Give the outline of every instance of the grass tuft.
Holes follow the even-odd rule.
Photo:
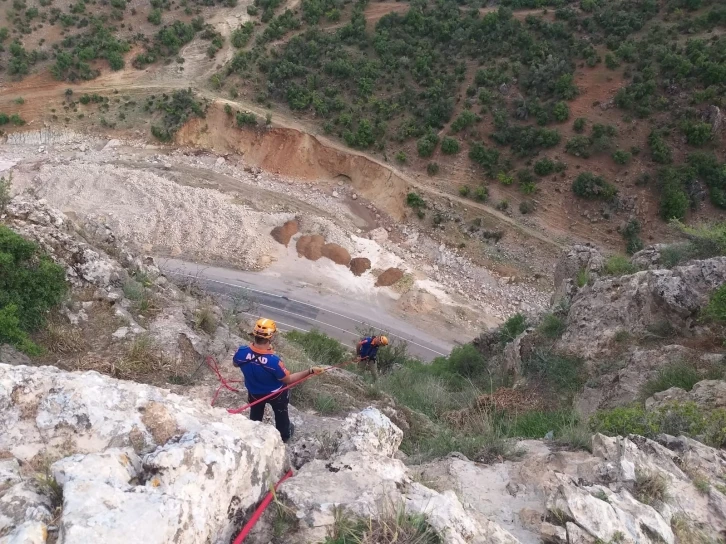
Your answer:
[[[377,514],[368,518],[352,517],[340,510],[336,511],[335,521],[328,535],[323,544],[440,544],[444,541],[428,524],[424,515],[406,513],[405,505],[399,505],[384,505]]]
[[[553,314],[546,314],[543,318],[538,328],[538,331],[547,338],[554,339],[559,338],[564,332],[566,328],[566,325],[563,319]]]
[[[639,501],[645,504],[653,504],[659,502],[665,503],[668,499],[668,481],[661,473],[639,472],[636,475],[636,480],[634,488],[634,495]]]
[[[699,374],[698,370],[690,363],[683,361],[668,364],[658,370],[656,377],[645,383],[641,388],[640,395],[643,400],[647,399],[655,394],[666,390],[672,387],[678,387],[687,391],[691,390],[695,384],[703,379]]]
[[[311,360],[318,364],[335,365],[353,357],[348,350],[336,340],[315,329],[314,329],[308,332],[292,331],[285,334],[285,338],[300,345]]]

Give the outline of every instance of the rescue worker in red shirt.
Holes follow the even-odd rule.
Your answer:
[[[387,337],[382,335],[372,336],[362,338],[358,343],[356,347],[356,353],[358,357],[359,365],[362,369],[370,371],[374,380],[377,380],[378,376],[376,359],[378,350],[380,346],[387,346],[389,342]]]
[[[325,368],[316,366],[304,371],[291,374],[286,368],[279,356],[275,354],[271,344],[273,338],[277,331],[275,321],[268,319],[262,318],[257,321],[253,331],[253,343],[248,346],[241,346],[234,355],[233,362],[234,366],[241,368],[250,403],[254,402],[312,374],[321,374]],[[250,407],[250,419],[254,421],[262,421],[266,404],[270,404],[274,413],[276,427],[280,434],[283,442],[288,442],[294,432],[294,424],[290,421],[288,412],[289,398],[289,389]]]

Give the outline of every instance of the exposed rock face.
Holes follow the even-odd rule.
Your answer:
[[[698,333],[696,319],[702,307],[707,304],[710,293],[726,281],[726,256],[695,262],[669,270],[644,271],[621,277],[600,279],[579,291],[573,298],[567,321],[567,329],[559,343],[562,349],[587,357],[601,357],[609,351],[609,346],[618,332],[623,331],[631,335],[644,334],[650,326],[659,325],[669,326],[685,335]]]
[[[642,269],[651,269],[656,268],[661,265],[661,253],[666,244],[655,244],[649,246],[634,254],[631,259],[631,263]]]
[[[646,400],[645,404],[647,409],[658,409],[672,402],[694,402],[697,406],[703,410],[712,410],[716,408],[726,408],[726,382],[721,380],[704,380],[696,384],[690,392],[677,387],[673,387],[658,393]]]
[[[586,245],[574,245],[563,253],[556,264],[554,274],[554,280],[555,292],[553,296],[553,300],[557,300],[566,295],[571,295],[577,290],[573,280],[581,270],[585,270],[590,274],[591,278],[595,278],[601,271],[604,265],[604,259],[600,251],[588,244]]]
[[[593,544],[598,541],[648,544],[676,542],[671,523],[675,515],[685,520],[694,533],[717,539],[726,528],[726,510],[722,493],[712,488],[706,495],[695,488],[692,478],[699,474],[713,482],[724,469],[726,462],[724,452],[683,437],[662,436],[660,443],[639,437],[614,438],[597,435],[592,440],[593,453],[552,451],[538,441],[525,441],[519,445],[526,453],[520,461],[509,461],[486,466],[451,457],[422,466],[422,479],[435,483],[438,488],[455,490],[468,511],[481,523],[483,519],[496,524],[525,544],[548,542]],[[665,502],[655,499],[648,504],[640,502],[636,482],[642,477],[661,477],[666,481],[667,497]],[[688,467],[688,474],[680,467]]]
[[[12,366],[0,364],[0,451],[13,456],[0,464],[0,503],[19,504],[19,495],[28,507],[3,509],[1,534],[12,542],[25,542],[20,535],[45,531],[50,519],[49,500],[39,496],[34,478],[21,478],[17,466],[36,464],[45,459],[60,459],[51,465],[50,472],[64,491],[59,539],[66,544],[96,542],[192,543],[229,541],[248,509],[256,504],[283,472],[285,451],[275,427],[253,423],[243,416],[230,416],[225,411],[149,386],[111,379],[94,372],[67,373],[51,367]],[[27,516],[30,507],[35,514]]]
[[[514,544],[518,541],[504,529],[486,519],[481,523],[472,517],[463,507],[454,493],[439,493],[412,481],[405,466],[400,460],[393,458],[403,434],[388,418],[374,408],[369,408],[358,414],[348,417],[342,426],[338,451],[327,460],[316,459],[304,465],[295,477],[282,484],[278,494],[295,512],[300,523],[299,530],[290,541],[302,544],[324,540],[327,528],[334,523],[336,511],[340,508],[349,515],[378,517],[386,506],[395,508],[403,504],[408,512],[425,515],[430,525],[441,534],[447,544],[485,543]]]

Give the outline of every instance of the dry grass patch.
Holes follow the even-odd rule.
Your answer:
[[[653,472],[638,472],[636,478],[634,493],[635,497],[641,502],[645,504],[652,504],[658,502],[666,503],[669,497],[668,492],[668,480],[662,474]]]
[[[135,381],[142,381],[142,377],[157,376],[162,373],[166,373],[171,367],[171,362],[165,358],[149,336],[143,335],[136,338],[128,347],[126,354],[117,361],[114,368],[114,373],[116,377],[123,379],[131,379]]]
[[[52,353],[57,354],[68,354],[80,352],[87,348],[87,344],[84,338],[82,329],[67,323],[62,323],[58,321],[50,321],[47,326],[41,337],[41,344]]]

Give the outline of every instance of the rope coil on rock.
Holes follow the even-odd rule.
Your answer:
[[[219,366],[215,358],[211,356],[207,356],[205,359],[205,364],[213,371],[220,383],[220,384],[215,393],[211,402],[213,407],[222,389],[225,388],[230,391],[240,393],[239,389],[236,388],[229,384],[236,383],[242,383],[242,380],[236,379],[227,380],[221,373]]]

